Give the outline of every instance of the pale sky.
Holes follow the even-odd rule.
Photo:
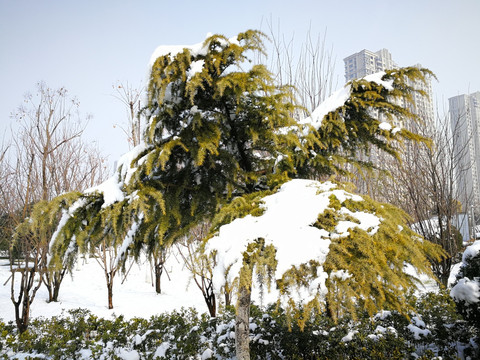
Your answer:
[[[383,48],[388,48],[399,67],[420,63],[434,72],[439,80],[433,84],[436,104],[442,112],[448,105],[448,97],[480,90],[480,0],[328,0],[266,0],[202,0],[156,0],[86,0],[78,1],[56,0],[0,0],[0,133],[1,137],[13,121],[9,115],[21,103],[26,92],[35,90],[35,82],[44,81],[51,87],[65,86],[81,102],[80,111],[94,115],[86,130],[86,136],[96,142],[113,163],[128,147],[125,136],[115,124],[125,124],[126,115],[122,104],[112,96],[114,83],[145,84],[148,62],[153,51],[160,45],[193,44],[203,41],[207,33],[220,33],[230,37],[248,29],[268,30],[266,23],[270,18],[287,38],[292,38],[300,45],[309,29],[314,36],[326,34],[326,44],[335,59],[335,76],[339,88],[344,82],[344,58],[363,49],[377,51]]]

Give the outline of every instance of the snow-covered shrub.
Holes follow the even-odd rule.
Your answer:
[[[442,290],[438,293],[427,293],[415,300],[414,307],[417,313],[421,315],[421,319],[426,325],[430,333],[427,337],[427,341],[430,342],[435,349],[435,354],[447,359],[449,355],[457,352],[464,353],[466,348],[470,347],[469,342],[473,336],[471,330],[466,322],[457,314],[455,304],[447,290]]]
[[[195,310],[192,309],[188,310],[182,309],[179,311],[175,311],[170,314],[164,314],[157,316],[151,318],[149,327],[147,331],[143,336],[145,336],[145,350],[155,353],[154,358],[167,359],[178,359],[195,358],[198,353],[203,354],[208,348],[208,343],[204,334],[208,333],[209,321],[207,315],[199,316]]]
[[[397,359],[420,358],[464,359],[468,356],[475,359],[469,339],[473,336],[465,324],[459,320],[446,294],[430,294],[412,302],[417,311],[408,318],[396,311],[382,311],[371,318],[366,311],[354,321],[350,315],[341,316],[336,323],[323,312],[312,312],[301,329],[297,322],[291,322],[286,310],[273,305],[267,308],[252,306],[250,322],[250,347],[252,360],[339,359]],[[194,310],[181,310],[147,319],[126,319],[122,317],[107,319],[98,318],[86,310],[74,310],[60,316],[48,319],[42,318],[34,319],[26,332],[19,335],[14,325],[0,322],[0,358],[67,359],[233,359],[235,355],[234,323],[235,311],[228,309],[215,318],[197,314]]]
[[[451,290],[450,294],[457,306],[458,311],[463,316],[466,321],[476,328],[478,337],[480,334],[480,241],[476,240],[472,245],[467,247],[462,258],[462,263],[455,283]]]

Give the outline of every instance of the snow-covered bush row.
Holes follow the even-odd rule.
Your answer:
[[[457,305],[458,310],[470,324],[476,328],[480,334],[480,240],[477,240],[471,245],[467,247],[463,255],[461,265],[457,275],[457,279],[451,290],[450,294]]]
[[[366,315],[354,322],[350,317],[341,317],[336,325],[325,313],[311,316],[302,332],[296,323],[291,323],[283,310],[273,307],[266,309],[252,308],[250,325],[251,359],[396,359],[441,357],[442,359],[475,358],[473,336],[469,327],[456,315],[455,306],[447,294],[430,293],[415,301],[416,314],[411,314],[410,319],[394,311],[384,311],[371,318]],[[146,319],[125,320],[122,316],[107,320],[99,318],[88,311],[79,309],[70,311],[65,315],[45,319],[41,318],[33,320],[28,332],[18,335],[14,325],[0,322],[0,357],[18,359],[129,359],[233,359],[235,355],[234,330],[234,312],[226,310],[217,318],[199,315],[194,310],[183,310]]]

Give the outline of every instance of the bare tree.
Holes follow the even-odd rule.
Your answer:
[[[126,83],[118,82],[117,84],[112,86],[114,90],[113,96],[121,102],[125,106],[127,114],[127,123],[126,127],[120,126],[127,137],[129,145],[134,147],[140,144],[142,135],[141,118],[141,98],[144,88],[142,87],[134,87],[126,81]]]
[[[91,254],[92,256],[100,266],[103,270],[107,286],[107,291],[108,309],[113,309],[113,289],[114,281],[115,277],[121,268],[121,263],[119,260],[118,247],[109,243],[109,242],[106,236],[102,242],[99,246],[93,246],[91,249]]]
[[[304,40],[300,42],[296,41],[294,35],[288,38],[281,31],[279,22],[275,27],[271,18],[266,23],[268,29],[267,33],[271,41],[271,47],[269,52],[270,62],[269,68],[275,74],[278,85],[288,85],[292,86],[293,95],[297,102],[304,110],[297,115],[302,118],[309,115],[316,108],[331,94],[334,84],[334,73],[335,59],[333,56],[333,48],[328,49],[326,43],[326,31],[322,36],[321,34],[313,35],[310,27],[307,32]],[[267,63],[266,59],[261,58],[258,60]]]
[[[154,248],[150,251],[148,253],[151,268],[153,269],[154,277],[154,282],[155,290],[157,294],[161,294],[162,290],[161,289],[161,278],[163,273],[165,269],[165,264],[168,257],[170,253],[170,246],[162,244],[157,243]]]
[[[215,317],[217,308],[216,298],[213,287],[213,269],[216,265],[215,254],[211,256],[204,254],[201,250],[203,241],[207,236],[211,227],[210,223],[204,223],[194,228],[193,228],[183,241],[176,244],[178,250],[180,255],[183,260],[185,268],[190,272],[193,280],[202,293],[204,299],[211,317]],[[225,306],[230,305],[231,291],[225,293]]]
[[[467,150],[467,145],[458,144],[461,129],[457,126],[451,129],[446,118],[438,121],[436,128],[425,128],[422,135],[431,137],[432,145],[408,143],[401,162],[390,162],[390,169],[392,177],[384,179],[381,183],[381,196],[386,200],[393,203],[402,208],[412,216],[412,226],[423,237],[442,246],[448,255],[441,261],[431,261],[433,271],[443,285],[447,286],[448,279],[452,265],[457,261],[462,247],[462,238],[460,230],[468,219],[465,215],[472,194],[464,194],[466,187],[461,185],[469,168],[464,160]]]
[[[86,145],[81,138],[87,119],[80,116],[78,101],[70,96],[65,88],[53,89],[42,83],[38,83],[35,95],[27,94],[22,104],[11,116],[16,122],[15,130],[12,129],[11,146],[8,155],[7,174],[2,183],[2,193],[5,197],[2,202],[2,214],[8,214],[10,226],[19,229],[10,248],[16,247],[22,256],[14,260],[14,252],[10,250],[12,275],[11,282],[11,297],[15,307],[17,324],[20,331],[24,331],[29,323],[29,308],[43,280],[46,284],[50,294],[49,301],[56,300],[61,281],[65,273],[65,269],[49,269],[48,264],[48,246],[54,228],[39,230],[25,225],[19,226],[28,217],[34,204],[43,200],[49,200],[64,192],[83,189],[101,180],[105,176],[106,162],[96,149]]]
[[[6,207],[4,206],[6,198],[5,193],[6,189],[5,186],[9,171],[6,159],[6,155],[8,150],[8,146],[2,142],[0,146],[0,257],[5,257],[8,252],[12,231],[8,214],[4,212]]]

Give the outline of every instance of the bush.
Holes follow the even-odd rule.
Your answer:
[[[475,243],[468,247],[463,254],[462,263],[454,285],[451,290],[450,294],[456,304],[458,311],[471,326],[473,326],[476,332],[477,342],[480,335],[480,241],[476,241]]]
[[[306,321],[303,329],[288,316],[284,309],[273,306],[266,308],[251,306],[251,359],[263,359],[383,359],[434,358],[451,359],[464,358],[468,355],[474,357],[471,339],[473,335],[468,324],[459,317],[448,294],[442,292],[438,294],[430,294],[410,300],[417,311],[410,318],[393,311],[384,311],[371,318],[365,312],[354,321],[350,316],[341,317],[336,324],[324,313],[312,313]],[[77,309],[49,319],[39,318],[33,320],[27,332],[19,335],[14,325],[0,322],[0,358],[8,358],[22,353],[24,358],[69,359],[119,359],[130,358],[153,359],[229,359],[235,357],[235,344],[234,333],[235,317],[234,310],[228,309],[216,318],[198,314],[193,310],[181,310],[155,316],[147,320],[138,318],[127,320],[121,316],[110,319],[98,318],[87,310]]]

